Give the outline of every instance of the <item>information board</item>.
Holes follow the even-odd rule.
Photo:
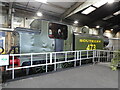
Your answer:
[[[0,55],[0,66],[10,65],[9,64],[9,55]]]
[[[0,40],[0,47],[4,47],[3,48],[5,49],[5,37],[1,37]],[[5,54],[5,50],[4,51],[2,54]],[[0,48],[0,52],[3,50]]]

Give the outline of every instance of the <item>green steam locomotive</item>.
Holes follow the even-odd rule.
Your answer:
[[[108,42],[109,41],[100,36],[96,35],[90,35],[89,32],[89,28],[88,28],[85,26],[81,28],[81,33],[79,32],[74,32],[74,29],[72,25],[67,25],[44,20],[36,19],[31,23],[30,28],[19,28],[21,27],[15,28],[15,31],[13,32],[14,40],[14,45],[16,46],[12,47],[12,48],[9,53],[11,53],[11,51],[16,50],[17,47],[17,51],[18,52],[14,51],[14,54],[19,53],[19,54],[30,53],[34,53],[51,52],[58,52],[67,51],[84,50],[91,50],[102,49],[104,48],[104,44]],[[18,66],[26,66],[31,65],[30,58],[31,57],[24,57],[20,56],[22,57],[17,57],[15,65],[18,64]],[[34,65],[44,63],[45,61],[45,57],[46,56],[42,55],[39,57],[33,58],[33,63]],[[64,56],[60,55],[57,59],[57,60],[62,59],[64,59]],[[68,60],[70,58],[73,58],[73,54],[72,54],[68,56]],[[12,64],[12,58],[10,58],[10,64]],[[84,57],[87,54],[83,54]],[[64,68],[64,63],[63,66]]]

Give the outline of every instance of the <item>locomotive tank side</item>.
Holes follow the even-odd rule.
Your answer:
[[[103,39],[98,36],[96,36],[85,34],[74,34],[74,40],[75,38],[73,45],[74,43],[74,50],[90,50],[103,49]]]
[[[55,47],[54,39],[50,39],[48,36],[48,23],[50,22],[46,21],[42,21],[44,20],[40,21],[39,26],[39,28],[30,29],[20,28],[16,28],[16,32],[20,33],[18,34],[18,38],[17,39],[19,40],[16,40],[18,45],[20,48],[20,52],[21,54],[26,53],[36,53],[49,52],[53,52]],[[27,57],[20,57],[20,61],[21,65],[25,62],[29,62],[30,60],[30,56],[25,56]],[[45,60],[45,56],[43,54],[41,58],[39,57],[34,57],[33,61]]]
[[[53,52],[54,50],[54,44],[55,46],[54,40],[49,38],[48,35],[48,30],[47,32],[48,28],[48,22],[46,21],[40,21],[39,25],[40,27],[41,28],[29,29],[30,30],[31,30],[30,32],[26,30],[29,30],[28,29],[16,28],[16,30],[19,34],[19,38],[18,39],[19,43],[18,43],[20,47],[20,51],[21,55],[23,53],[33,53],[48,52]]]

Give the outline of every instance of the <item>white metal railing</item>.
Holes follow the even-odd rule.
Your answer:
[[[48,72],[47,68],[49,64],[50,65],[54,65],[54,71],[58,70],[57,69],[57,64],[69,62],[74,62],[74,67],[76,67],[76,62],[79,61],[79,64],[81,67],[82,63],[81,64],[82,60],[91,59],[92,59],[93,64],[95,62],[110,62],[111,60],[114,56],[114,54],[112,54],[116,51],[102,50],[79,50],[77,51],[72,51],[56,52],[51,52],[39,53],[35,53],[19,54],[11,54],[8,56],[12,56],[12,67],[10,67],[6,66],[6,69],[7,71],[12,70],[12,79],[16,78],[15,77],[15,70],[21,69],[32,68],[30,67],[46,66],[46,72]],[[22,57],[25,59],[26,57],[30,59],[28,61],[32,62],[29,64],[31,65],[25,66],[15,67],[14,62],[14,57],[17,57],[15,56]],[[33,62],[35,60],[40,60],[40,56],[41,57],[45,60],[45,63],[34,65]],[[34,56],[37,55],[37,57]],[[61,56],[63,57],[60,57]],[[61,60],[58,60],[59,59]]]
[[[0,31],[14,31],[14,29],[6,28],[0,28]]]
[[[114,51],[106,50],[96,50],[95,53],[96,51],[95,56],[96,57],[97,57],[96,61],[99,62],[111,62],[111,60],[115,57],[114,54],[115,53],[117,52],[118,54],[118,51]]]

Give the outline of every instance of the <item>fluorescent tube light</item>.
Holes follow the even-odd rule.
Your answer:
[[[114,0],[100,0],[94,4],[92,5],[98,8],[107,3],[111,4],[112,2],[113,4]]]
[[[47,3],[47,0],[35,0],[35,1],[43,3]]]
[[[109,5],[110,4],[114,2],[114,0],[108,0]]]
[[[86,15],[90,13],[95,10],[96,10],[96,8],[91,6],[89,7],[80,13],[85,14],[86,14]]]
[[[102,0],[100,1],[99,1],[96,3],[92,5],[98,8],[107,3],[107,0]]]
[[[120,14],[120,10],[116,12],[112,15],[114,15],[116,16]]]
[[[107,20],[115,16],[111,15],[109,16],[108,16],[104,18],[103,19],[103,20]]]

